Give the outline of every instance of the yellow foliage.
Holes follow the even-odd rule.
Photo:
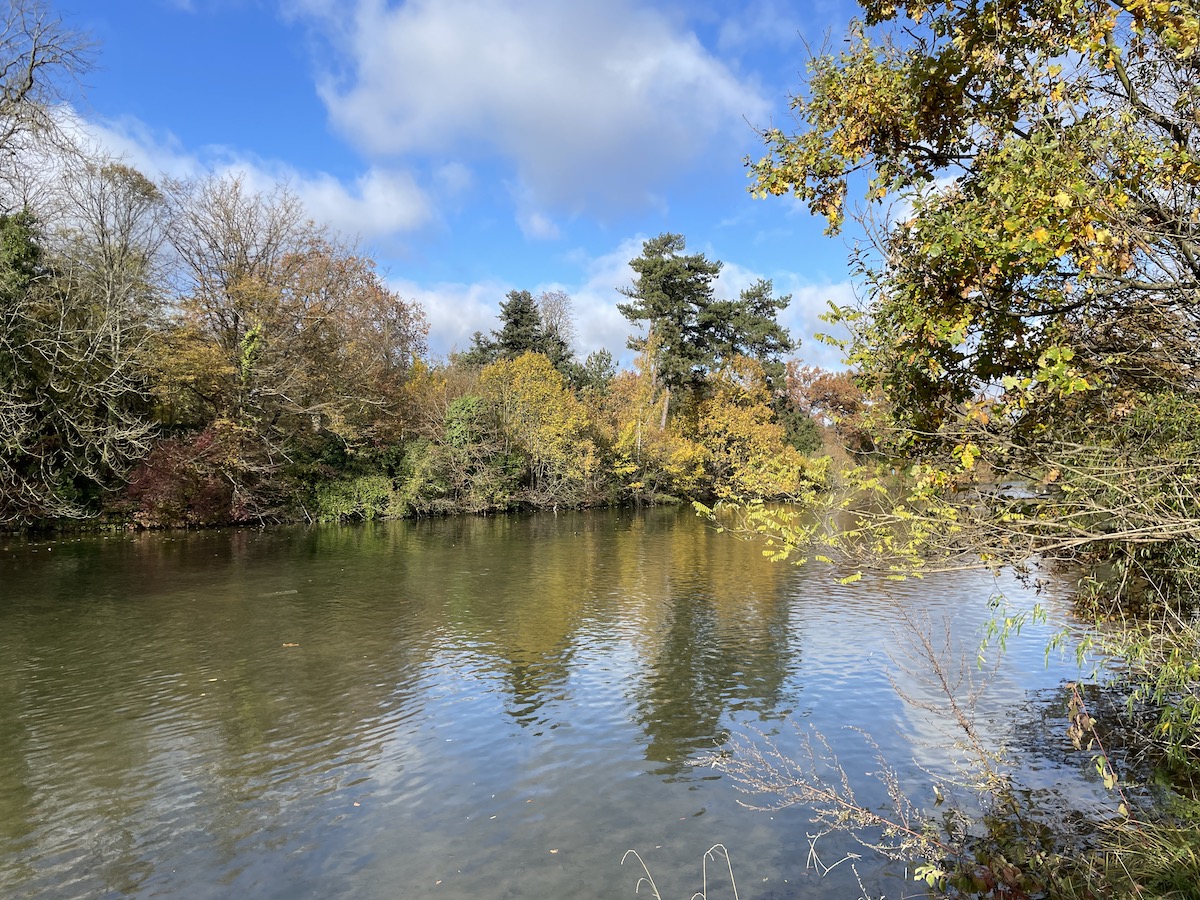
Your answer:
[[[778,498],[798,495],[809,480],[808,461],[786,442],[784,429],[775,420],[769,404],[769,394],[761,366],[756,361],[739,357],[710,378],[710,396],[700,406],[696,429],[698,440],[708,454],[714,493],[721,497],[758,498]]]
[[[488,366],[480,373],[478,387],[481,395],[494,409],[506,441],[527,456],[534,489],[560,491],[565,480],[581,488],[597,468],[597,451],[587,432],[588,421],[585,407],[567,387],[562,376],[544,354],[528,352],[514,359],[499,361]]]

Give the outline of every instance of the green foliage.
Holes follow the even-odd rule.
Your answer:
[[[321,521],[370,521],[378,518],[393,517],[404,511],[404,501],[402,496],[395,488],[390,478],[382,475],[368,475],[355,478],[326,482],[318,485],[315,492],[317,518]]]
[[[575,359],[569,340],[574,332],[571,320],[571,298],[562,291],[546,292],[536,299],[526,290],[511,290],[500,306],[501,329],[487,336],[475,331],[469,350],[454,355],[455,363],[470,368],[481,369],[503,359],[514,359],[528,352],[544,354],[562,375],[577,384],[582,384],[587,377]]]
[[[538,307],[530,292],[526,290],[512,290],[507,295],[507,301],[500,305],[501,330],[493,333],[499,357],[512,359],[528,352],[546,353],[547,337]]]
[[[812,456],[818,455],[823,447],[823,441],[821,427],[811,416],[789,405],[776,410],[776,417],[783,428],[787,443],[803,455]]]
[[[578,386],[583,390],[589,390],[599,393],[604,393],[616,374],[615,360],[610,352],[604,348],[588,355],[582,366],[577,379]]]
[[[666,233],[644,242],[642,255],[629,263],[637,275],[632,287],[621,291],[631,302],[618,304],[619,311],[633,323],[647,322],[648,337],[630,339],[629,348],[642,353],[653,341],[656,352],[654,361],[659,381],[669,390],[676,390],[696,380],[713,360],[707,340],[709,336],[700,332],[700,318],[715,300],[713,283],[721,270],[721,263],[710,261],[702,254],[683,255],[685,241],[682,235]]]
[[[704,254],[684,255],[685,241],[681,235],[666,233],[643,243],[643,254],[629,263],[637,275],[632,286],[621,291],[631,302],[617,304],[623,315],[634,323],[646,322],[647,335],[629,340],[629,347],[640,353],[653,346],[655,376],[669,393],[698,387],[707,373],[743,354],[758,359],[774,378],[783,372],[777,356],[795,347],[785,330],[776,322],[776,313],[786,307],[791,297],[774,297],[771,281],[761,280],[743,292],[738,300],[718,300],[713,286],[723,264],[708,260]]]
[[[21,300],[29,289],[31,283],[41,270],[42,256],[41,248],[35,239],[37,223],[31,211],[23,210],[14,214],[0,216],[0,295],[3,299],[6,310]]]
[[[448,481],[441,467],[436,446],[428,440],[418,439],[405,445],[400,471],[395,480],[401,484],[398,496],[389,508],[393,513],[403,515],[426,515],[447,510],[446,499],[449,489]]]
[[[443,425],[445,442],[452,448],[461,449],[480,442],[493,429],[487,408],[483,399],[475,395],[466,395],[456,398],[447,409]]]

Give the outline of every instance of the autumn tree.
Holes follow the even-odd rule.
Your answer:
[[[517,450],[526,459],[528,500],[536,505],[577,504],[586,498],[597,463],[595,447],[587,433],[587,410],[572,393],[562,376],[544,354],[530,352],[511,360],[501,360],[480,373],[479,393],[490,403],[508,443],[506,450]]]
[[[162,238],[160,194],[146,178],[123,165],[62,159],[54,182],[41,191],[50,221],[40,222],[29,212],[0,217],[3,249],[0,274],[0,523],[11,524],[95,515],[101,497],[118,485],[131,466],[150,449],[153,426],[146,369],[149,326],[158,304],[157,257]]]
[[[1178,597],[1178,572],[1200,572],[1200,495],[1192,440],[1167,439],[1200,413],[1200,305],[1200,93],[1200,21],[1192,2],[947,2],[863,0],[864,20],[852,26],[846,49],[813,58],[806,90],[792,101],[800,127],[765,131],[768,154],[751,168],[757,194],[796,196],[839,229],[850,190],[864,189],[868,213],[897,198],[907,207],[900,216],[875,215],[876,245],[857,259],[865,284],[865,304],[838,314],[852,333],[848,359],[889,403],[874,411],[881,450],[924,464],[922,479],[947,502],[977,478],[1042,483],[1038,496],[1006,502],[975,534],[1002,555],[1033,552],[1097,562],[1115,593]]]
[[[248,190],[239,178],[211,177],[195,183],[168,186],[173,210],[171,240],[179,262],[182,289],[178,315],[163,336],[163,377],[173,395],[191,394],[200,401],[198,427],[217,429],[226,448],[226,475],[234,486],[234,516],[257,518],[275,514],[289,494],[279,475],[313,457],[398,435],[401,427],[400,388],[411,365],[424,354],[427,328],[421,308],[393,294],[377,275],[373,261],[304,218],[298,199],[282,188],[265,195]]]
[[[436,367],[417,362],[404,386],[404,405],[409,411],[409,426],[401,448],[399,463],[392,472],[402,503],[413,515],[456,512],[483,512],[507,506],[513,483],[504,455],[503,440],[496,423],[478,393],[478,372],[474,367],[457,364]]]
[[[703,495],[707,488],[705,449],[684,432],[677,419],[663,423],[661,413],[665,400],[665,390],[655,375],[657,352],[655,338],[651,334],[645,348],[636,359],[634,371],[623,371],[612,377],[598,400],[594,415],[612,485],[611,494],[615,500],[641,504]]]
[[[807,462],[794,447],[788,444],[784,427],[776,421],[769,384],[761,365],[755,360],[738,356],[709,376],[710,389],[701,403],[696,418],[696,440],[706,451],[706,461],[714,494],[721,498],[760,499],[794,498],[800,495],[807,481],[820,481],[822,466]]]
[[[846,370],[830,371],[793,360],[786,365],[786,387],[785,398],[788,409],[821,427],[831,430],[843,448],[855,453],[862,453],[873,449],[873,444],[865,420],[872,404],[868,403],[852,372]]]
[[[1200,11],[1192,0],[861,1],[865,17],[852,25],[845,49],[813,58],[805,91],[793,100],[799,128],[766,130],[767,155],[751,166],[757,194],[795,196],[840,229],[851,192],[863,190],[870,245],[853,259],[862,281],[863,302],[832,312],[851,334],[845,348],[870,401],[865,417],[878,448],[906,478],[860,468],[845,475],[852,491],[809,508],[803,518],[750,508],[747,524],[768,537],[776,554],[831,558],[898,578],[948,565],[1031,566],[1064,562],[1079,579],[1078,603],[1107,618],[1097,640],[1119,663],[1118,687],[1128,695],[1130,754],[1169,759],[1175,787],[1194,804],[1200,761],[1200,692],[1197,687],[1195,610],[1200,591],[1200,90]],[[1077,856],[1078,835],[1069,835],[1017,871],[1005,861],[1015,891],[1043,891],[1064,875],[1098,896],[1127,896],[1195,882],[1195,866],[1161,862],[1156,841],[1178,828],[1153,805],[1134,812],[1120,804],[1102,856]],[[977,891],[979,874],[996,875],[994,851],[985,842],[982,854],[944,861],[940,884]],[[1172,843],[1172,860],[1196,858],[1195,834],[1184,830]]]

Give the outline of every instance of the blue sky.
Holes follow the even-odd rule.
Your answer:
[[[193,176],[212,171],[236,171],[263,190],[284,179],[317,219],[359,239],[400,294],[425,306],[434,356],[467,346],[474,330],[491,330],[506,291],[562,289],[574,297],[579,354],[605,347],[628,362],[625,341],[632,329],[615,308],[642,240],[668,230],[685,234],[689,248],[726,263],[717,293],[733,295],[760,276],[794,297],[782,319],[803,342],[800,355],[810,362],[836,366],[837,355],[811,338],[827,300],[850,299],[846,238],[823,237],[822,224],[791,199],[752,200],[742,158],[762,155],[755,127],[790,123],[786,100],[799,86],[806,44],[818,48],[828,32],[839,41],[854,6],[837,0],[807,3],[610,0],[234,0],[58,0],[57,11],[96,40],[96,68],[86,75],[78,111],[98,141],[149,175]]]

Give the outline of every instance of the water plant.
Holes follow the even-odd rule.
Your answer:
[[[702,889],[691,895],[691,900],[709,900],[709,874],[707,869],[709,862],[718,862],[718,854],[723,858],[734,900],[739,900],[739,895],[733,871],[731,858],[724,844],[718,843],[709,848],[702,856]],[[622,865],[632,856],[642,868],[642,874],[635,885],[634,893],[638,894],[644,885],[655,900],[662,900],[662,896],[644,859],[635,849],[629,849],[622,858]]]

